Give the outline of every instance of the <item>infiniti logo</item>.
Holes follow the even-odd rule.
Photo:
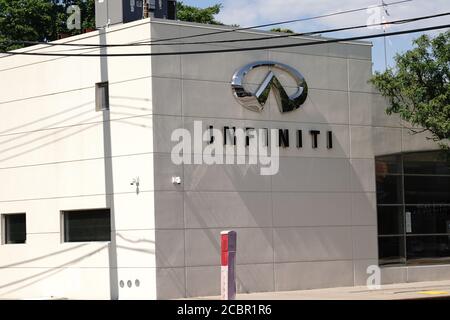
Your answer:
[[[292,111],[298,109],[306,100],[308,88],[304,77],[297,71],[291,67],[281,63],[269,61],[259,61],[257,62],[251,63],[243,67],[234,73],[231,84],[234,95],[241,105],[253,111],[262,111],[267,100],[271,89],[273,92],[281,113]],[[270,67],[273,69],[278,69],[289,74],[296,81],[297,90],[295,93],[289,96],[272,70],[267,75],[255,93],[252,93],[245,90],[243,85],[243,81],[246,75],[252,70],[259,67]]]

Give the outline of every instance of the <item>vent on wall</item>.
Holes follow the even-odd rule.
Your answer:
[[[109,110],[109,83],[107,82],[99,82],[101,83],[96,83],[95,90],[95,111],[100,111]]]

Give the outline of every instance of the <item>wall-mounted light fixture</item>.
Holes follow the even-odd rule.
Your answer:
[[[139,186],[140,184],[139,177],[135,177],[137,178],[134,178],[130,184],[131,185],[135,185],[136,187],[136,194],[139,194]]]

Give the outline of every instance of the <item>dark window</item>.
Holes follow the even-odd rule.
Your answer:
[[[431,152],[418,152],[376,157],[377,210],[378,214],[378,230],[379,258],[380,264],[417,264],[450,263],[450,158],[448,153],[441,151],[433,151]]]
[[[397,174],[393,175],[376,175],[377,195],[377,200],[379,204],[400,204],[403,202],[402,187],[402,176]]]
[[[446,205],[435,205],[432,204],[428,205],[407,206],[405,210],[408,219],[411,226],[406,232],[412,234],[445,234],[450,233],[450,206]]]
[[[406,154],[403,155],[404,171],[405,174],[420,174],[443,175],[450,175],[449,156],[447,153],[439,151],[432,152],[421,152]]]
[[[401,167],[401,159],[399,155],[391,155],[389,156],[385,156],[377,157],[376,160],[376,174],[384,176],[384,175],[389,174],[401,173],[402,172]]]
[[[405,195],[405,204],[418,204],[441,203],[450,203],[450,176],[412,175],[404,175]]]
[[[445,235],[441,236],[407,236],[407,254],[409,262],[422,263],[429,263],[444,262],[448,263],[450,259],[450,235]]]
[[[76,242],[99,241],[110,241],[111,236],[110,217],[110,209],[97,209],[95,210],[67,211],[63,212],[64,228],[63,232],[64,236],[64,242]]]
[[[379,248],[379,262],[381,265],[394,264],[398,264],[405,263],[405,236],[380,236],[378,240]]]
[[[378,206],[378,235],[403,235],[404,231],[403,206]]]
[[[4,228],[4,244],[17,244],[26,242],[26,214],[3,214]]]

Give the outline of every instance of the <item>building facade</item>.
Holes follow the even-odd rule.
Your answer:
[[[342,42],[300,47],[206,54],[105,57],[64,57],[8,55],[0,57],[0,212],[2,219],[0,254],[0,298],[157,299],[218,295],[220,290],[220,231],[232,229],[237,232],[237,292],[281,291],[366,284],[369,265],[381,266],[381,283],[450,279],[450,265],[445,265],[450,236],[448,161],[441,159],[438,146],[423,134],[412,135],[398,117],[385,115],[386,101],[367,83],[372,74],[371,44],[366,42]],[[228,28],[156,19],[146,19],[58,41],[79,44],[122,44],[170,38],[182,38],[149,46],[85,48],[36,46],[20,50],[28,52],[62,52],[91,54],[152,53],[226,49],[305,42],[320,39],[298,37],[226,43],[210,41],[256,38],[275,34],[252,30],[216,34]],[[278,171],[271,175],[261,175],[261,163],[249,164],[247,149],[236,157],[244,160],[239,164],[173,163],[172,152],[176,142],[171,137],[177,129],[184,128],[194,135],[196,123],[205,131],[216,129],[226,133],[231,128],[275,129],[282,135]],[[307,96],[298,109],[283,113],[273,89],[260,112],[245,108],[232,91],[231,80],[236,71],[254,62],[280,63],[298,71],[307,83]],[[256,92],[271,69],[289,96],[299,87],[288,71],[266,65],[250,70],[243,79],[247,92]],[[182,37],[203,33],[213,34],[194,38]],[[209,41],[202,44],[187,44],[196,41]],[[231,142],[224,149],[235,148]]]

